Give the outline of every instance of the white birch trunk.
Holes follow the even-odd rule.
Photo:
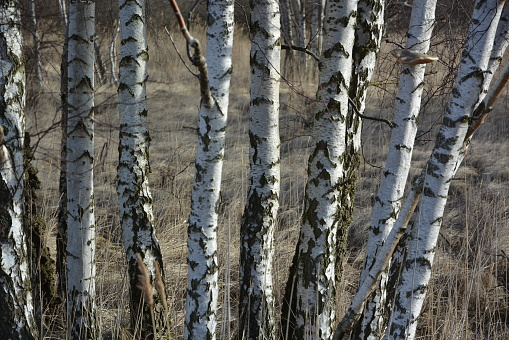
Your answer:
[[[467,42],[462,58],[459,71],[443,123],[438,135],[436,144],[426,168],[426,176],[420,206],[420,213],[415,225],[408,236],[408,245],[406,261],[401,274],[400,283],[397,289],[394,304],[387,335],[390,339],[413,339],[415,335],[417,320],[422,308],[431,273],[437,239],[439,234],[450,183],[464,156],[465,148],[464,141],[472,112],[484,95],[482,89],[484,81],[484,72],[487,70],[497,27],[504,3],[496,0],[481,0],[476,2]]]
[[[93,163],[94,151],[93,147],[94,127],[93,121],[94,109],[94,71],[95,1],[71,0],[69,8],[69,26],[68,35],[69,39],[68,60],[68,115],[67,138],[67,211],[68,215],[67,246],[67,289],[68,293],[67,312],[70,339],[95,339],[98,334],[96,321],[95,300],[95,231],[93,185]]]
[[[348,1],[329,1],[325,10],[324,35],[324,51],[320,63],[320,75],[313,135],[314,148],[308,162],[308,178],[305,195],[305,203],[301,229],[298,243],[286,288],[283,310],[283,337],[290,339],[302,339],[308,337],[319,339],[330,339],[335,318],[336,283],[340,275],[337,270],[336,262],[338,254],[343,255],[337,248],[338,240],[346,238],[346,229],[341,220],[344,195],[347,201],[351,193],[344,191],[345,178],[349,176],[349,170],[345,167],[344,158],[349,151],[346,144],[348,105],[348,94],[352,69],[352,54],[355,37],[354,32],[357,0]]]
[[[250,184],[241,229],[240,304],[240,314],[239,339],[275,339],[274,297],[272,271],[274,248],[273,240],[279,203],[280,171],[279,103],[280,59],[280,15],[278,2],[274,0],[251,0],[251,17],[250,28],[251,34],[251,60],[250,145]]]
[[[425,65],[404,65],[400,74],[398,93],[396,100],[396,110],[394,120],[395,126],[392,130],[391,140],[383,178],[374,204],[366,253],[365,267],[361,275],[361,283],[365,280],[373,265],[380,250],[392,229],[400,211],[411,162],[414,142],[417,131],[417,120],[420,109],[425,69]],[[384,336],[388,317],[385,309],[387,273],[382,273],[379,285],[366,304],[362,318],[354,333],[354,337],[360,339],[379,339]],[[436,0],[423,0],[414,2],[407,36],[406,48],[415,52],[426,54],[429,48],[435,17]]]
[[[199,138],[195,164],[196,166],[188,233],[188,283],[186,303],[185,332],[184,339],[216,339],[218,291],[217,226],[222,168],[224,154],[225,134],[229,96],[229,90],[232,67],[233,25],[233,0],[219,0],[208,3],[209,25],[207,31],[207,44],[206,59],[208,64],[209,86],[212,97],[210,102],[203,98],[200,109],[198,130]]]
[[[121,29],[121,55],[118,93],[120,122],[119,143],[119,162],[117,172],[117,187],[123,243],[126,255],[130,285],[130,297],[131,325],[133,329],[138,329],[142,338],[153,338],[152,317],[158,331],[164,334],[166,323],[164,317],[165,313],[162,298],[155,289],[154,306],[148,306],[143,299],[143,294],[139,287],[139,270],[135,254],[140,254],[147,268],[152,283],[156,278],[155,261],[160,266],[163,282],[164,275],[161,251],[154,230],[154,221],[151,195],[148,179],[150,170],[149,161],[149,147],[150,139],[147,124],[147,101],[146,94],[147,66],[149,57],[146,39],[146,4],[144,0],[137,1],[119,0],[119,25]]]
[[[29,267],[29,256],[27,250],[27,237],[24,225],[24,199],[23,195],[24,179],[24,169],[23,154],[25,127],[25,67],[22,52],[22,43],[21,22],[18,1],[4,1],[0,6],[0,67],[1,71],[0,86],[0,202],[0,301],[1,307],[0,312],[0,334],[7,339],[38,339],[38,332],[34,317],[34,310]]]

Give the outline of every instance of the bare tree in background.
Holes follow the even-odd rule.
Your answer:
[[[95,277],[96,273],[95,258],[95,227],[93,178],[94,150],[93,146],[94,136],[94,58],[95,18],[95,2],[90,0],[71,0],[69,5],[68,52],[68,95],[67,154],[67,227],[67,314],[70,339],[95,339],[98,335],[95,299]]]
[[[2,67],[2,73],[0,79],[0,144],[0,278],[0,303],[2,307],[0,311],[0,333],[4,338],[21,339],[38,339],[38,331],[34,316],[34,305],[31,286],[31,273],[29,269],[30,256],[27,251],[27,233],[24,222],[24,199],[23,195],[24,181],[24,158],[23,154],[25,126],[25,66],[22,53],[23,47],[19,6],[19,1],[3,1],[0,5],[0,60]]]

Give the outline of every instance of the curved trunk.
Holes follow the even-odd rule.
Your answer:
[[[251,77],[250,128],[249,132],[250,142],[250,184],[241,228],[240,271],[240,316],[239,339],[272,339],[276,338],[275,329],[274,300],[272,270],[274,247],[273,240],[279,202],[280,170],[279,104],[280,54],[280,16],[277,0],[252,0],[250,4],[251,8],[251,18],[250,27],[252,43],[251,48]]]
[[[68,52],[68,113],[67,136],[67,285],[67,312],[70,339],[95,339],[98,334],[96,319],[95,292],[95,230],[93,184],[93,159],[94,151],[93,147],[94,127],[93,121],[94,109],[94,49],[93,44],[95,33],[94,25],[95,1],[84,1],[72,0],[69,7]]]
[[[201,76],[202,100],[199,116],[198,135],[198,145],[195,164],[196,167],[188,232],[188,283],[186,303],[185,339],[216,339],[218,291],[217,224],[224,149],[232,62],[233,28],[233,0],[221,0],[208,2],[207,50],[206,55],[209,80],[203,72]],[[205,90],[210,90],[210,98]]]
[[[487,70],[497,27],[504,3],[496,0],[483,0],[476,3],[467,42],[463,54],[457,78],[442,126],[439,132],[435,146],[426,168],[426,176],[420,206],[419,218],[409,234],[407,241],[408,248],[405,263],[402,268],[401,277],[396,292],[388,333],[390,339],[413,339],[415,335],[417,320],[422,308],[430,277],[437,242],[450,183],[464,157],[465,147],[464,141],[472,112],[483,97],[484,72]]]
[[[38,332],[34,317],[34,310],[29,267],[29,255],[27,251],[27,236],[24,223],[24,168],[23,155],[25,124],[25,67],[22,52],[22,41],[19,5],[17,1],[4,1],[0,6],[0,56],[3,71],[0,80],[0,235],[0,303],[2,307],[0,311],[0,333],[4,338],[21,339],[38,339]]]
[[[396,100],[396,110],[394,120],[395,125],[392,130],[391,139],[386,165],[373,209],[366,254],[365,266],[361,276],[361,283],[366,278],[376,260],[379,253],[394,225],[399,213],[409,172],[417,126],[416,122],[419,115],[425,69],[425,65],[404,65],[400,74],[398,93]],[[383,337],[387,326],[388,312],[385,308],[386,300],[387,273],[382,273],[378,286],[367,301],[363,314],[357,325],[352,337],[356,339],[379,339]],[[407,37],[406,48],[415,52],[426,54],[429,48],[434,23],[436,0],[414,1]]]

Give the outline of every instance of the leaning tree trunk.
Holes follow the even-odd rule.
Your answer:
[[[34,317],[34,310],[29,267],[29,256],[27,250],[27,231],[24,224],[24,199],[23,195],[24,179],[24,168],[23,155],[25,124],[25,67],[22,52],[22,39],[20,13],[18,1],[4,1],[0,6],[0,56],[2,67],[2,73],[0,79],[0,220],[0,301],[1,307],[0,312],[0,333],[4,339],[38,339],[38,332]]]
[[[349,222],[341,219],[344,215],[343,202],[352,199],[353,193],[344,188],[347,180],[351,178],[350,169],[345,166],[344,159],[351,151],[351,146],[347,146],[348,93],[352,71],[352,56],[355,37],[354,33],[357,0],[348,1],[329,1],[325,10],[324,31],[324,50],[320,63],[320,75],[314,124],[313,138],[314,148],[308,162],[308,179],[305,194],[304,210],[299,238],[286,288],[282,315],[283,337],[290,339],[302,339],[308,337],[320,339],[330,339],[335,318],[336,284],[341,276],[335,261],[342,261],[344,244],[337,250],[338,240],[345,241]]]
[[[482,89],[498,24],[504,1],[492,0],[480,0],[476,3],[466,45],[463,54],[456,81],[434,149],[426,167],[426,176],[421,200],[419,217],[408,235],[406,261],[403,265],[400,280],[396,292],[393,310],[387,332],[390,339],[414,339],[418,317],[421,311],[431,274],[436,245],[441,225],[450,183],[464,157],[466,149],[465,138],[472,113],[484,96]]]
[[[366,252],[365,266],[361,276],[361,282],[363,282],[376,260],[379,250],[385,242],[399,214],[410,167],[414,142],[417,131],[417,120],[419,113],[424,78],[425,66],[419,64],[415,65],[403,65],[400,75],[394,124],[386,165],[373,210]],[[386,297],[385,292],[387,280],[387,274],[383,273],[378,286],[369,299],[352,335],[352,339],[379,339],[383,337],[387,326],[388,312],[385,308]],[[406,48],[419,53],[428,53],[434,22],[434,14],[437,0],[414,1],[407,37]]]
[[[206,60],[208,65],[201,64],[201,84],[202,98],[198,127],[198,145],[195,163],[196,167],[188,232],[188,283],[186,303],[185,339],[216,339],[218,291],[218,268],[217,249],[218,207],[220,200],[220,193],[229,93],[232,65],[233,25],[233,0],[219,0],[208,2],[208,19]],[[206,79],[206,70],[208,70],[208,79]]]
[[[126,254],[130,287],[131,328],[140,333],[142,339],[155,338],[152,320],[162,335],[166,327],[164,304],[165,294],[159,294],[157,290],[151,290],[154,295],[154,304],[150,305],[144,299],[143,293],[139,288],[139,272],[136,254],[140,254],[148,270],[149,279],[152,284],[156,279],[156,262],[161,271],[162,282],[164,277],[162,258],[160,247],[154,232],[154,220],[152,208],[152,198],[149,188],[148,177],[150,172],[148,155],[150,138],[147,126],[147,105],[146,90],[148,51],[146,39],[146,23],[145,10],[146,5],[144,0],[137,1],[119,0],[119,8],[121,35],[121,55],[118,93],[120,121],[119,144],[119,162],[117,172],[117,187],[123,244]]]
[[[72,0],[69,7],[68,52],[68,113],[67,136],[67,211],[68,215],[67,224],[67,313],[70,339],[95,339],[98,335],[96,322],[95,289],[95,230],[93,188],[93,163],[94,151],[93,147],[94,127],[93,121],[94,109],[94,48],[93,43],[95,35],[95,2],[91,0]]]
[[[273,240],[279,202],[280,170],[279,104],[280,56],[280,15],[278,2],[273,0],[252,0],[250,4],[251,12],[250,29],[251,33],[251,75],[250,128],[249,132],[250,142],[250,182],[241,230],[239,315],[240,313],[239,339],[276,339],[272,267],[274,248]]]

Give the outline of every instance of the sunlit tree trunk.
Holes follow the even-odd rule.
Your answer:
[[[0,333],[2,338],[9,339],[38,339],[38,332],[34,317],[34,305],[31,286],[31,274],[29,270],[29,255],[27,251],[27,234],[24,223],[24,199],[23,195],[24,179],[24,168],[23,155],[25,124],[25,67],[22,52],[22,39],[20,13],[18,1],[3,1],[0,6],[0,60],[2,67],[2,73],[0,79],[0,209],[0,302]]]
[[[68,52],[68,113],[67,136],[67,211],[68,215],[67,224],[67,311],[69,334],[69,339],[95,339],[98,334],[96,320],[95,289],[95,232],[93,182],[93,163],[94,151],[93,147],[94,129],[93,119],[94,111],[94,48],[93,44],[95,33],[95,1],[72,0],[69,7]]]
[[[159,243],[155,235],[151,193],[149,187],[148,178],[150,170],[149,163],[149,147],[150,139],[147,124],[147,100],[146,95],[147,65],[149,57],[146,39],[146,19],[145,15],[146,5],[144,0],[137,1],[119,0],[119,9],[121,36],[121,55],[118,94],[120,122],[119,143],[119,160],[117,172],[117,187],[122,235],[128,269],[130,288],[131,327],[141,334],[142,339],[154,339],[152,317],[158,330],[163,334],[166,324],[164,319],[165,313],[162,297],[154,290],[154,305],[150,306],[144,301],[143,293],[139,288],[139,273],[136,254],[140,254],[147,268],[151,284],[156,278],[156,261],[160,269],[164,269]],[[163,271],[160,278],[164,279]]]
[[[280,56],[280,15],[278,2],[273,0],[252,0],[250,28],[251,33],[251,75],[250,128],[249,132],[250,142],[250,172],[249,189],[241,228],[240,301],[240,314],[239,339],[272,339],[276,338],[275,331],[274,299],[272,271],[274,248],[273,240],[279,201],[280,171],[279,104]]]
[[[504,2],[493,0],[478,0],[475,5],[467,42],[464,50],[456,81],[434,149],[426,167],[426,176],[420,206],[420,212],[415,224],[408,236],[406,261],[403,267],[396,293],[387,335],[392,339],[414,339],[418,317],[421,311],[430,278],[437,240],[441,225],[450,183],[464,157],[465,149],[464,141],[469,124],[469,119],[475,107],[484,95],[482,90],[496,33],[497,27]]]
[[[365,267],[361,275],[361,282],[365,279],[376,259],[379,251],[383,245],[397,218],[401,207],[411,161],[414,142],[417,131],[417,118],[419,114],[424,77],[425,65],[403,65],[400,75],[393,129],[386,165],[373,210],[366,252]],[[352,339],[379,339],[384,336],[388,317],[385,306],[387,275],[383,273],[377,288],[372,294],[366,305],[363,313],[352,336]],[[412,51],[427,54],[429,47],[434,23],[436,0],[420,0],[413,3],[412,12],[407,37],[406,48]]]
[[[352,136],[347,136],[347,126],[349,85],[352,73],[355,18],[357,7],[357,0],[349,1],[329,1],[325,10],[323,54],[320,61],[320,75],[314,123],[313,138],[314,147],[308,162],[308,179],[305,194],[303,218],[298,242],[286,288],[282,315],[283,337],[290,339],[302,339],[307,337],[321,339],[330,339],[335,318],[336,284],[340,277],[336,261],[341,261],[345,245],[338,249],[338,241],[344,242],[350,221],[341,219],[349,213],[343,210],[343,204],[353,198],[353,186],[344,187],[352,176],[343,159],[349,156],[355,146],[345,144]]]
[[[206,54],[209,84],[201,84],[209,88],[203,89],[198,128],[198,145],[195,164],[196,167],[188,232],[188,283],[186,303],[185,339],[216,339],[218,291],[218,266],[217,249],[218,207],[220,199],[220,191],[229,95],[229,90],[232,67],[233,25],[233,0],[228,0],[209,1],[208,8],[207,49]],[[204,73],[200,78],[204,81]]]

